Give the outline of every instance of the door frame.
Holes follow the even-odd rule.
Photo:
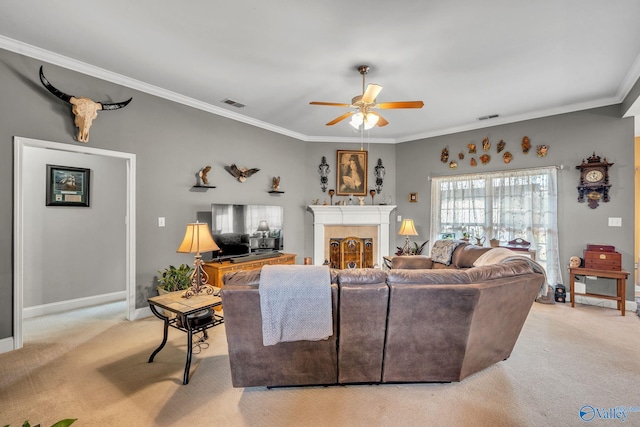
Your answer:
[[[15,136],[14,141],[14,216],[13,263],[14,267],[13,276],[13,310],[14,314],[13,325],[13,350],[23,347],[23,333],[22,329],[23,317],[23,295],[25,259],[24,248],[24,187],[23,178],[24,170],[23,163],[25,154],[24,148],[29,147],[125,159],[126,163],[127,178],[126,183],[125,246],[126,316],[127,320],[135,320],[135,312],[136,290],[135,284],[136,248],[135,232],[136,204],[136,158],[135,154],[47,141]]]

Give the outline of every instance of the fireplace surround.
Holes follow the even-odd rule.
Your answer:
[[[373,260],[374,264],[383,265],[383,257],[389,255],[390,239],[390,214],[397,207],[393,205],[368,205],[364,206],[356,205],[312,205],[307,208],[313,214],[314,220],[313,225],[314,229],[313,236],[313,265],[322,265],[329,257],[329,237],[346,237],[339,235],[327,235],[327,233],[334,233],[336,228],[345,227],[351,232],[354,228],[360,227],[373,229],[373,236],[357,236],[361,237],[372,237],[374,244]]]

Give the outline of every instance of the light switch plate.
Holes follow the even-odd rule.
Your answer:
[[[165,217],[158,217],[158,227],[165,227]]]
[[[611,227],[621,227],[622,225],[622,219],[619,217],[609,217],[608,220],[608,225]]]

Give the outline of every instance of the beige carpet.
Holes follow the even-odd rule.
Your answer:
[[[130,323],[123,319],[124,305],[117,303],[25,321],[25,345],[23,349],[0,355],[0,425],[20,426],[26,420],[48,426],[63,418],[79,418],[74,426],[429,426],[579,426],[587,424],[579,416],[580,408],[588,404],[600,410],[623,406],[640,407],[640,319],[633,312],[622,318],[616,310],[601,307],[535,304],[511,358],[457,383],[289,388],[268,390],[264,388],[238,389],[231,388],[224,327],[216,327],[210,331],[209,348],[194,356],[191,383],[183,387],[181,383],[185,360],[186,334],[170,329],[169,342],[151,365],[147,363],[149,355],[161,340],[162,323],[154,317]],[[590,426],[619,425],[620,421],[595,417]],[[631,412],[623,425],[640,425],[640,412]]]

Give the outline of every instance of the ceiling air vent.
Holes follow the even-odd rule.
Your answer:
[[[233,106],[237,108],[244,108],[245,106],[245,105],[227,98],[227,99],[222,100],[223,103]]]
[[[478,118],[478,120],[482,120],[493,119],[499,117],[499,115],[497,114],[493,114],[491,115],[483,116]]]

